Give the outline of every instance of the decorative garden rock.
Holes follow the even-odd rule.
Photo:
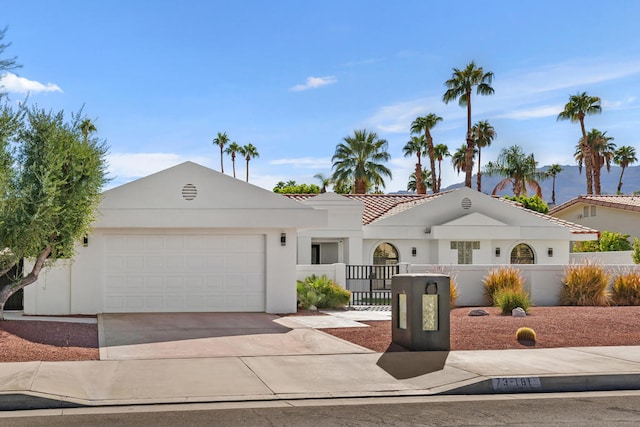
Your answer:
[[[480,309],[472,309],[468,314],[468,316],[488,316],[489,314],[486,310]]]
[[[524,309],[520,307],[519,307],[512,309],[512,316],[515,317],[526,317],[526,313]]]

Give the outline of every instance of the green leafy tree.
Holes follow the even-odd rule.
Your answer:
[[[533,154],[528,155],[523,152],[521,146],[515,145],[502,150],[495,162],[489,162],[486,167],[485,173],[489,176],[501,176],[506,177],[495,186],[492,194],[496,194],[511,184],[514,196],[528,196],[527,186],[534,190],[538,197],[542,198],[542,190],[538,180],[546,179],[545,173],[537,170],[537,164]]]
[[[0,276],[4,275],[22,259],[32,260],[33,266],[30,272],[22,277],[15,277],[0,289],[0,319],[3,315],[4,305],[10,296],[37,280],[43,267],[62,258],[72,258],[76,243],[89,232],[100,197],[100,191],[106,180],[106,143],[90,136],[85,142],[81,125],[84,119],[80,113],[73,115],[70,123],[65,122],[63,112],[54,114],[34,107],[22,109],[18,114],[5,106],[0,116],[0,177],[4,190],[0,198],[0,244],[4,249],[0,254]]]
[[[438,163],[438,175],[436,188],[433,192],[437,193],[441,191],[441,166],[442,160],[446,157],[450,157],[451,155],[448,148],[446,144],[437,144],[434,148],[434,152],[436,159]]]
[[[621,167],[621,172],[617,188],[617,194],[621,194],[621,191],[623,183],[622,180],[625,169],[631,164],[635,163],[637,160],[635,148],[631,146],[620,146],[615,152],[613,158],[613,162],[617,165]]]
[[[251,159],[260,157],[256,147],[249,143],[241,148],[240,153],[244,156],[246,163],[246,182],[249,182],[249,163]]]
[[[492,72],[484,72],[483,68],[478,66],[472,61],[462,70],[453,67],[453,73],[451,78],[444,83],[447,89],[442,98],[445,103],[457,100],[461,107],[466,107],[467,111],[466,157],[464,162],[465,166],[465,186],[470,188],[472,187],[471,180],[472,176],[473,160],[476,148],[472,134],[472,120],[471,95],[475,86],[477,95],[490,95],[494,94],[494,90],[491,85],[494,75]]]
[[[415,154],[417,157],[417,162],[415,166],[415,171],[413,175],[415,179],[417,172],[422,170],[421,158],[424,153],[426,149],[425,142],[425,138],[423,134],[418,136],[414,136],[407,142],[403,148],[403,152],[405,157],[409,157]],[[422,174],[418,174],[415,187],[420,195],[426,193],[426,188],[422,181]]]
[[[478,157],[477,180],[477,190],[482,192],[481,187],[481,149],[490,146],[492,141],[496,138],[497,135],[494,128],[488,121],[484,120],[476,123],[472,128],[472,134],[475,146],[477,149]]]
[[[515,201],[522,204],[524,208],[545,214],[549,213],[549,208],[546,202],[536,195],[530,197],[524,196],[505,196],[504,199]]]
[[[273,188],[273,193],[286,194],[318,194],[322,191],[319,186],[315,184],[297,184],[294,180],[286,183],[281,181]]]
[[[387,141],[378,137],[376,133],[364,129],[354,131],[354,135],[345,137],[342,143],[338,144],[335,153],[332,158],[334,172],[332,177],[339,187],[353,181],[354,194],[365,194],[371,187],[384,188],[384,177],[391,178],[392,172],[382,163],[390,160],[390,155],[387,151]]]
[[[636,264],[640,264],[640,239],[637,238],[639,237],[634,237],[632,247],[632,254],[631,254],[633,262]]]
[[[570,96],[569,101],[565,106],[563,111],[557,116],[557,120],[569,120],[572,122],[579,122],[582,136],[580,142],[582,156],[584,161],[587,185],[587,194],[593,194],[593,174],[592,153],[587,140],[587,134],[584,122],[585,115],[601,114],[601,102],[600,97],[590,96],[585,92]]]
[[[237,153],[241,153],[242,149],[242,146],[241,146],[234,141],[234,142],[230,143],[228,147],[226,147],[224,151],[226,154],[230,155],[232,162],[233,177],[236,178],[236,172],[235,165],[236,155]]]
[[[561,173],[564,169],[558,164],[552,164],[546,171],[547,176],[552,178],[552,204],[554,205],[556,204],[555,193],[555,187],[556,179],[557,175]]]
[[[226,133],[227,132],[218,132],[217,136],[213,140],[213,145],[215,145],[219,146],[220,150],[221,173],[224,173],[223,160],[223,151],[225,146],[229,143],[229,139]]]
[[[424,140],[426,144],[426,149],[430,162],[430,175],[432,180],[431,187],[434,191],[438,188],[436,184],[435,157],[433,139],[430,132],[437,124],[443,120],[442,118],[433,113],[431,113],[422,117],[418,117],[411,123],[411,133],[421,135],[424,131]],[[426,192],[426,186],[420,184],[418,193],[425,194]],[[418,172],[423,168],[416,166],[416,173],[419,178],[419,174]]]

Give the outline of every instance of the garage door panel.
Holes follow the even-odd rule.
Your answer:
[[[264,236],[258,235],[219,236],[215,235],[108,235],[105,244],[105,312],[139,312],[198,311],[265,311],[265,271]]]

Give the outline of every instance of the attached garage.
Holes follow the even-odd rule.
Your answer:
[[[254,312],[287,313],[296,311],[296,277],[297,231],[302,228],[319,228],[327,225],[327,213],[191,162],[187,162],[104,192],[92,231],[77,248],[73,262],[59,262],[43,271],[38,282],[25,288],[24,307],[25,314],[85,314],[135,312]]]
[[[115,234],[105,236],[105,277],[104,306],[106,312],[182,312],[186,311],[215,312],[226,311],[265,312],[265,239],[263,235],[147,235]]]

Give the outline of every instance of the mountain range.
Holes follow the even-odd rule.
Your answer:
[[[586,180],[584,167],[581,174],[577,165],[562,165],[563,171],[556,176],[555,189],[556,206],[570,200],[580,195],[586,194]],[[608,194],[615,195],[621,170],[619,166],[612,166],[609,173],[605,168],[602,169],[601,180],[601,194]],[[630,194],[640,190],[640,166],[634,166],[625,168],[623,179],[622,194]],[[495,187],[503,178],[497,176],[489,177],[483,174],[482,177],[482,191],[490,195]],[[542,186],[543,198],[550,206],[552,201],[552,177],[538,182]],[[497,193],[501,195],[513,195],[510,185],[506,190]],[[447,190],[461,187],[465,184],[462,182],[443,189]],[[473,188],[476,188],[477,178],[474,173],[472,180]],[[541,170],[546,171],[549,166],[544,166]],[[535,194],[530,191],[530,195]]]

